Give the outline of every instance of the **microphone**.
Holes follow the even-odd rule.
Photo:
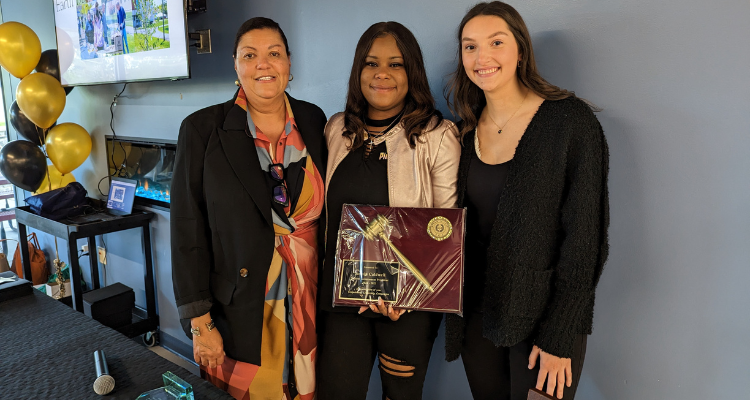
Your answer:
[[[109,375],[106,359],[103,351],[98,350],[94,352],[95,366],[97,378],[94,383],[93,387],[95,392],[100,395],[105,395],[110,393],[114,389],[115,381],[113,377]]]

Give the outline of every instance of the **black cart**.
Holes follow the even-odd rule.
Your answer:
[[[27,226],[63,239],[68,240],[68,257],[70,261],[72,304],[74,310],[83,312],[83,294],[78,256],[77,239],[88,238],[89,255],[93,290],[100,288],[97,251],[95,236],[130,229],[141,228],[144,257],[144,281],[146,297],[146,310],[136,306],[133,311],[132,323],[116,330],[131,338],[142,334],[145,343],[149,345],[155,344],[159,320],[156,308],[155,286],[150,234],[150,222],[155,213],[135,209],[130,215],[116,216],[104,212],[57,221],[42,217],[33,213],[28,206],[16,207],[16,218],[19,229],[19,239],[24,272],[24,276],[31,276],[27,239]],[[99,209],[104,209],[105,203],[91,198],[90,203]]]

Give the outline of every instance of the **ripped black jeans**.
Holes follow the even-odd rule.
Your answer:
[[[432,349],[442,318],[442,313],[422,312],[404,313],[398,321],[392,321],[386,316],[371,318],[352,313],[321,312],[319,336],[318,383],[317,391],[319,399],[332,400],[357,400],[366,398],[372,367],[377,354],[384,399],[397,400],[417,400],[422,398],[423,386]]]

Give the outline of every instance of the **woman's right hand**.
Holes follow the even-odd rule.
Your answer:
[[[371,304],[368,306],[361,306],[359,311],[359,315],[368,309],[368,308],[377,314],[381,314],[389,318],[393,321],[397,321],[406,311],[405,309],[394,308],[389,304],[387,307],[379,296],[377,304]]]
[[[193,335],[193,348],[194,360],[199,364],[211,368],[215,368],[223,363],[225,354],[223,348],[223,340],[216,327],[209,332],[206,324],[212,321],[209,312],[205,315],[191,319],[191,327],[200,329],[200,336]]]

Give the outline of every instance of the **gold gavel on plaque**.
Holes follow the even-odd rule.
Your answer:
[[[388,219],[382,215],[378,214],[370,223],[368,223],[363,232],[366,239],[371,241],[379,239],[385,242],[412,274],[416,277],[419,282],[427,288],[430,292],[434,292],[435,290],[426,278],[409,259],[398,250],[389,239],[386,234],[386,229],[389,224]]]

